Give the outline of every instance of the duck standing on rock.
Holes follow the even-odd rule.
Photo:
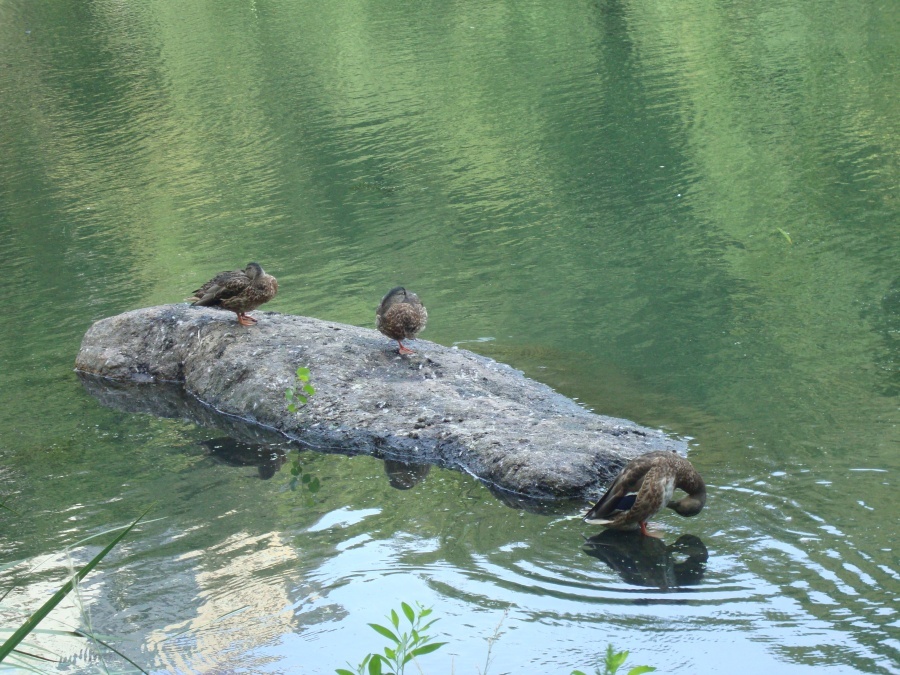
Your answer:
[[[706,489],[704,481],[688,460],[673,452],[656,451],[644,454],[628,462],[603,496],[588,512],[583,518],[586,523],[603,525],[608,528],[622,530],[640,529],[642,535],[653,536],[647,529],[647,521],[664,507],[669,507],[681,515],[689,517],[698,514],[706,503]],[[688,495],[674,502],[672,498],[675,489],[681,489]]]
[[[246,314],[275,297],[278,287],[276,278],[266,273],[258,263],[250,262],[245,269],[222,272],[193,292],[193,306],[219,307],[236,313],[239,325],[247,326],[255,325],[258,321]]]
[[[425,329],[427,321],[427,311],[416,294],[407,290],[401,285],[390,290],[383,298],[376,312],[376,327],[384,335],[398,342],[400,355],[411,354],[415,352],[402,344],[402,339],[414,339],[418,333]]]

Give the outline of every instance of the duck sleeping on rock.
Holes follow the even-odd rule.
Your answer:
[[[392,289],[385,295],[376,311],[376,327],[384,335],[398,342],[400,355],[411,354],[415,351],[403,346],[402,339],[414,339],[418,333],[425,329],[427,321],[427,311],[416,294],[400,286]]]
[[[278,287],[276,278],[266,273],[258,263],[250,262],[245,269],[222,272],[193,292],[193,306],[219,307],[233,312],[237,315],[238,323],[244,326],[253,326],[258,321],[246,314],[275,297]]]
[[[681,515],[689,517],[698,514],[706,503],[706,489],[704,481],[688,460],[673,452],[656,451],[642,455],[628,462],[599,501],[584,516],[585,523],[602,525],[608,528],[622,530],[640,529],[642,534],[652,536],[647,529],[647,521],[664,507],[670,508]],[[679,500],[671,500],[675,489],[683,490],[688,495]]]

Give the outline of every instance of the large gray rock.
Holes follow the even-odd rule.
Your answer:
[[[96,322],[84,337],[75,365],[79,371],[121,380],[180,382],[191,395],[221,412],[276,429],[288,437],[324,451],[370,455],[416,463],[432,463],[465,471],[502,490],[535,498],[592,497],[628,459],[648,451],[666,449],[685,453],[685,443],[627,421],[598,415],[506,365],[468,351],[419,340],[413,343],[416,355],[399,357],[396,345],[373,330],[298,316],[257,311],[258,326],[240,327],[231,313],[179,304],[139,309]],[[299,366],[309,367],[316,393],[305,408],[295,414],[288,411],[284,391],[297,384],[295,373]]]

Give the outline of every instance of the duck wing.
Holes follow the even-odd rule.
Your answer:
[[[623,511],[622,504],[627,510],[634,502],[624,498],[631,493],[638,492],[641,488],[646,475],[656,462],[655,453],[649,453],[638,457],[628,462],[609,487],[607,491],[589,511],[584,517],[586,521],[606,518],[615,511]]]
[[[193,295],[197,299],[193,304],[197,306],[208,306],[217,304],[242,293],[251,285],[251,281],[243,270],[236,270],[221,273],[195,291]]]

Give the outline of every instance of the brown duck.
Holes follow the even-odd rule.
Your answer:
[[[238,321],[242,326],[253,326],[258,321],[246,314],[275,297],[278,287],[276,278],[266,273],[258,263],[250,262],[245,269],[222,272],[193,292],[193,305],[200,306],[218,307],[236,313]]]
[[[688,460],[675,453],[658,451],[642,455],[628,462],[599,501],[584,515],[584,521],[591,524],[599,524],[611,529],[626,530],[640,529],[642,534],[651,536],[647,529],[647,521],[664,507],[670,508],[683,516],[694,516],[703,509],[706,499],[706,489],[704,481]],[[674,502],[671,497],[676,489],[683,490],[688,495]]]
[[[376,327],[384,335],[398,342],[400,354],[411,354],[415,352],[404,346],[401,340],[408,339],[414,339],[418,333],[425,329],[427,321],[427,311],[416,294],[407,290],[403,287],[395,287],[384,296],[376,312]]]

